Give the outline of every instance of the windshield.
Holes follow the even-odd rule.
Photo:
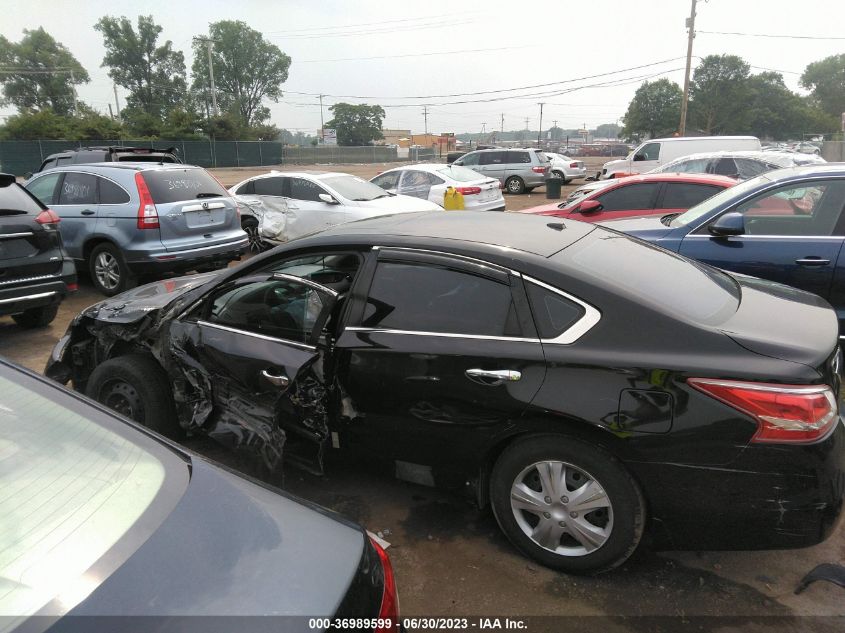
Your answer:
[[[36,612],[55,599],[68,611],[97,587],[101,581],[142,544],[168,514],[187,483],[187,470],[182,459],[150,438],[73,397],[0,364],[0,514],[3,518],[3,528],[0,532],[0,618],[21,619]],[[109,551],[120,542],[119,553]]]
[[[347,199],[355,201],[368,201],[389,196],[385,190],[374,184],[355,176],[347,175],[339,175],[317,179],[332,188],[341,196]]]
[[[690,225],[716,208],[734,198],[739,199],[748,192],[753,190],[762,184],[771,181],[764,174],[755,178],[740,183],[734,186],[725,189],[713,196],[705,200],[672,220],[669,226],[672,228],[684,227]]]
[[[456,165],[452,165],[439,170],[438,168],[437,172],[448,178],[460,182],[471,182],[485,179],[485,176],[468,168]]]

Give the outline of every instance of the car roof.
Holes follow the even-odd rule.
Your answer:
[[[754,136],[690,136],[688,137],[672,137],[649,139],[641,143],[640,145],[651,142],[670,142],[674,143],[687,142],[701,140],[710,140],[714,139],[725,140],[760,140]]]
[[[162,162],[163,163],[144,161],[139,162],[129,161],[115,161],[109,162],[81,163],[58,166],[42,173],[66,171],[76,171],[83,170],[87,168],[106,169],[112,169],[134,171],[163,170],[198,169],[204,169],[200,166],[180,163]]]
[[[393,237],[407,237],[448,241],[452,244],[481,245],[499,250],[506,249],[548,257],[582,238],[596,228],[591,224],[580,222],[514,213],[464,212],[431,211],[380,216],[337,225],[315,236],[335,242],[339,239],[370,236],[372,245],[381,245]]]
[[[711,174],[687,173],[678,173],[671,172],[667,173],[650,173],[628,176],[616,179],[610,179],[627,184],[646,182],[678,182],[708,184],[730,186],[737,184],[737,179],[726,176]]]
[[[794,180],[821,177],[845,177],[845,163],[813,163],[815,164],[804,165],[779,169],[768,172],[760,176],[773,182],[784,182]]]
[[[745,158],[773,162],[786,159],[791,160],[795,157],[806,160],[806,155],[794,152],[783,152],[740,150],[724,150],[720,151],[702,152],[689,154],[674,160],[670,163],[685,161],[693,159],[703,159],[727,157],[740,158]]]

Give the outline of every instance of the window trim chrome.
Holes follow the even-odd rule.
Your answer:
[[[57,291],[50,291],[46,292],[28,295],[3,299],[0,299],[0,304],[7,304],[31,300],[46,298],[57,294]]]
[[[34,235],[34,233],[30,231],[31,232],[21,232],[4,234],[0,234],[0,240],[17,238],[21,237],[25,237],[29,236],[30,237]]]
[[[231,333],[240,334],[267,341],[284,343],[312,351],[316,351],[318,347],[295,341],[252,332],[199,319],[196,325],[205,326]]]
[[[423,331],[393,329],[389,328],[354,326],[346,326],[343,331],[371,333],[381,333],[405,335],[468,339],[481,340],[490,340],[531,343],[541,343],[540,338],[530,338],[512,337],[489,335],[480,335]]]
[[[581,306],[585,310],[585,314],[577,321],[555,338],[551,339],[539,339],[542,343],[566,345],[574,343],[596,325],[601,319],[601,312],[596,308],[590,304],[568,293],[546,283],[525,275],[519,274],[526,283],[532,283],[546,289],[567,299]]]

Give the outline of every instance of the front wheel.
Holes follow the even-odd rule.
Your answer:
[[[522,194],[525,190],[525,185],[522,179],[518,177],[514,176],[507,179],[505,183],[505,187],[509,194]]]
[[[259,253],[265,250],[263,242],[259,230],[259,223],[255,218],[250,217],[242,219],[242,228],[246,233],[248,237],[248,248],[251,253]]]
[[[176,417],[168,378],[162,368],[152,357],[141,354],[131,354],[110,359],[97,366],[91,374],[86,384],[86,395],[107,407],[171,439],[179,439],[183,434]]]
[[[44,306],[27,310],[19,314],[12,315],[13,320],[21,327],[28,328],[34,328],[48,326],[55,318],[58,311],[58,304],[52,304],[54,305]]]
[[[491,481],[491,502],[496,519],[506,536],[522,552],[546,566],[566,572],[578,574],[598,573],[609,570],[623,563],[638,546],[644,529],[645,504],[638,486],[623,465],[610,454],[586,442],[561,436],[537,436],[517,442],[505,450],[494,465]]]

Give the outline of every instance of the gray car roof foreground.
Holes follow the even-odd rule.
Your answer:
[[[521,251],[545,257],[550,256],[585,236],[597,228],[587,223],[525,214],[481,212],[439,212],[433,211],[382,216],[346,223],[329,229],[313,237],[336,241],[340,238],[372,236],[372,245],[378,245],[381,237],[410,237],[489,245],[497,248]]]
[[[132,171],[165,170],[204,169],[200,166],[181,163],[141,161],[137,162],[131,161],[106,161],[108,162],[84,163],[63,165],[50,169],[51,172],[68,171],[79,171],[87,168],[128,170]]]

